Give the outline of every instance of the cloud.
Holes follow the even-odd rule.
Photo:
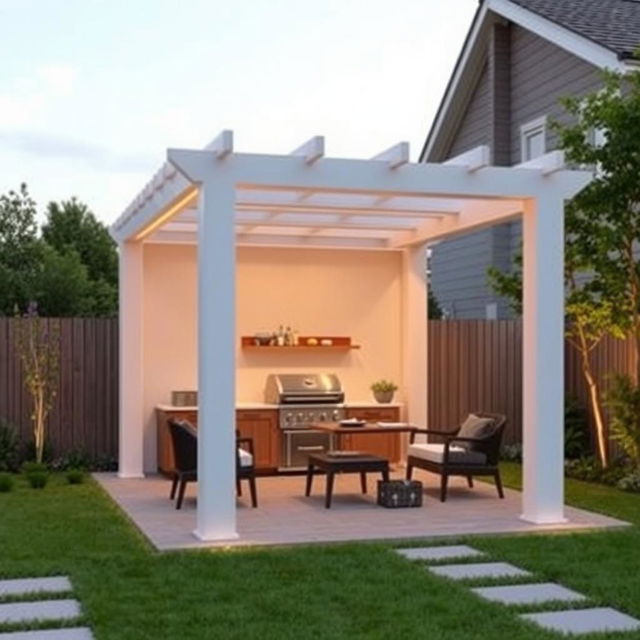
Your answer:
[[[69,96],[73,91],[77,74],[75,69],[71,65],[57,64],[49,64],[41,67],[36,71],[39,78],[45,84],[45,89],[54,94],[60,96]]]
[[[9,151],[18,152],[43,158],[54,158],[71,160],[99,171],[132,173],[130,172],[147,172],[153,170],[157,163],[149,156],[144,155],[120,154],[102,146],[66,137],[52,135],[47,133],[26,131],[18,132],[0,132],[0,146],[4,152]]]

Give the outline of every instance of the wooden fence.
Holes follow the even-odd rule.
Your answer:
[[[429,339],[428,388],[430,424],[435,427],[455,425],[466,413],[478,409],[503,413],[508,417],[507,443],[519,442],[521,438],[522,390],[522,330],[520,321],[447,320],[429,322]],[[65,318],[61,320],[59,391],[48,425],[48,437],[55,453],[59,454],[79,449],[93,456],[115,457],[117,453],[118,367],[118,323],[116,318]],[[31,440],[30,399],[23,385],[21,367],[15,351],[15,320],[0,317],[0,416],[19,426],[23,442]],[[632,352],[627,343],[608,338],[593,354],[594,368],[602,381],[610,371],[631,372]],[[566,391],[577,396],[587,407],[587,396],[577,352],[567,344],[566,351]]]
[[[429,422],[433,427],[457,424],[463,416],[475,409],[506,414],[508,421],[505,443],[521,442],[522,424],[522,325],[520,320],[485,321],[481,320],[429,321],[429,364],[428,373]],[[594,372],[602,385],[606,386],[607,374],[614,372],[633,373],[633,353],[628,342],[607,338],[593,351],[592,358]],[[584,407],[588,408],[587,390],[583,378],[579,354],[568,342],[565,346],[565,392],[578,398]]]
[[[75,450],[81,450],[94,457],[104,456],[113,457],[117,456],[118,362],[118,322],[116,318],[65,318],[55,321],[60,323],[60,359],[58,392],[47,426],[48,441],[55,456]],[[32,440],[31,425],[31,399],[23,384],[21,365],[15,349],[15,320],[11,318],[0,318],[0,417],[18,426],[23,443]]]

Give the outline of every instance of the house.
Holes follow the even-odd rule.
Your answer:
[[[549,122],[566,118],[559,101],[563,96],[588,94],[600,87],[603,69],[626,71],[639,65],[633,53],[640,45],[640,0],[481,0],[472,24],[420,157],[421,162],[441,162],[480,145],[489,145],[493,165],[509,166],[525,162],[554,149],[557,142]],[[505,271],[510,268],[514,252],[520,247],[522,231],[520,221],[514,221],[460,236],[434,245],[431,252],[432,289],[447,317],[492,319],[509,317],[508,303],[494,295],[487,282],[487,270],[490,265]]]

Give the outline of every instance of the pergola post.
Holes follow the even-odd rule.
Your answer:
[[[198,261],[198,340],[199,348],[198,371],[199,408],[198,427],[198,488],[197,527],[194,533],[200,540],[215,540],[236,538],[235,474],[235,341],[235,273],[236,267],[234,190],[231,184],[219,184],[210,178],[201,183],[199,198]]]
[[[119,395],[119,478],[140,478],[144,476],[143,366],[143,336],[142,331],[143,309],[143,245],[139,242],[122,242],[119,246]]]
[[[564,454],[563,450],[564,363],[564,213],[562,196],[550,189],[548,195],[525,201],[523,217],[523,508],[522,519],[539,524],[564,522]]]
[[[411,245],[403,251],[403,337],[403,346],[404,382],[408,409],[406,419],[411,423],[426,429],[428,421],[427,406],[427,344],[428,322],[426,244]]]

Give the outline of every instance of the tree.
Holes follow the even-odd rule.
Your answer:
[[[609,72],[603,75],[603,89],[585,97],[568,97],[562,102],[573,120],[569,125],[553,125],[568,161],[576,166],[594,168],[594,180],[567,204],[565,214],[567,238],[565,261],[565,280],[567,288],[567,337],[579,351],[595,423],[599,457],[604,467],[608,462],[602,395],[591,361],[591,353],[606,334],[621,338],[626,334],[633,338],[636,364],[635,381],[640,381],[640,264],[636,250],[640,235],[640,73],[620,74]],[[489,273],[490,283],[499,294],[508,296],[517,311],[521,305],[521,254],[510,274],[501,274],[493,270]]]
[[[91,313],[98,315],[108,315],[117,312],[118,264],[118,257],[115,243],[110,236],[105,225],[98,221],[86,205],[80,202],[74,197],[67,201],[49,203],[47,210],[47,221],[42,228],[42,236],[46,243],[64,257],[74,252],[85,267],[93,297]]]
[[[30,303],[27,313],[23,316],[17,315],[16,334],[16,346],[22,365],[25,385],[31,396],[33,404],[32,418],[36,458],[36,462],[42,463],[44,450],[46,422],[56,395],[58,379],[59,351],[59,327],[56,321],[48,321],[38,316],[36,303]]]
[[[436,297],[431,288],[429,288],[428,293],[428,319],[442,319],[443,313],[441,308]]]
[[[32,287],[34,275],[37,271],[41,256],[41,244],[38,238],[37,230],[35,202],[30,198],[26,185],[22,184],[17,192],[11,191],[0,196],[0,315],[12,315],[16,306],[24,308],[32,297]]]

